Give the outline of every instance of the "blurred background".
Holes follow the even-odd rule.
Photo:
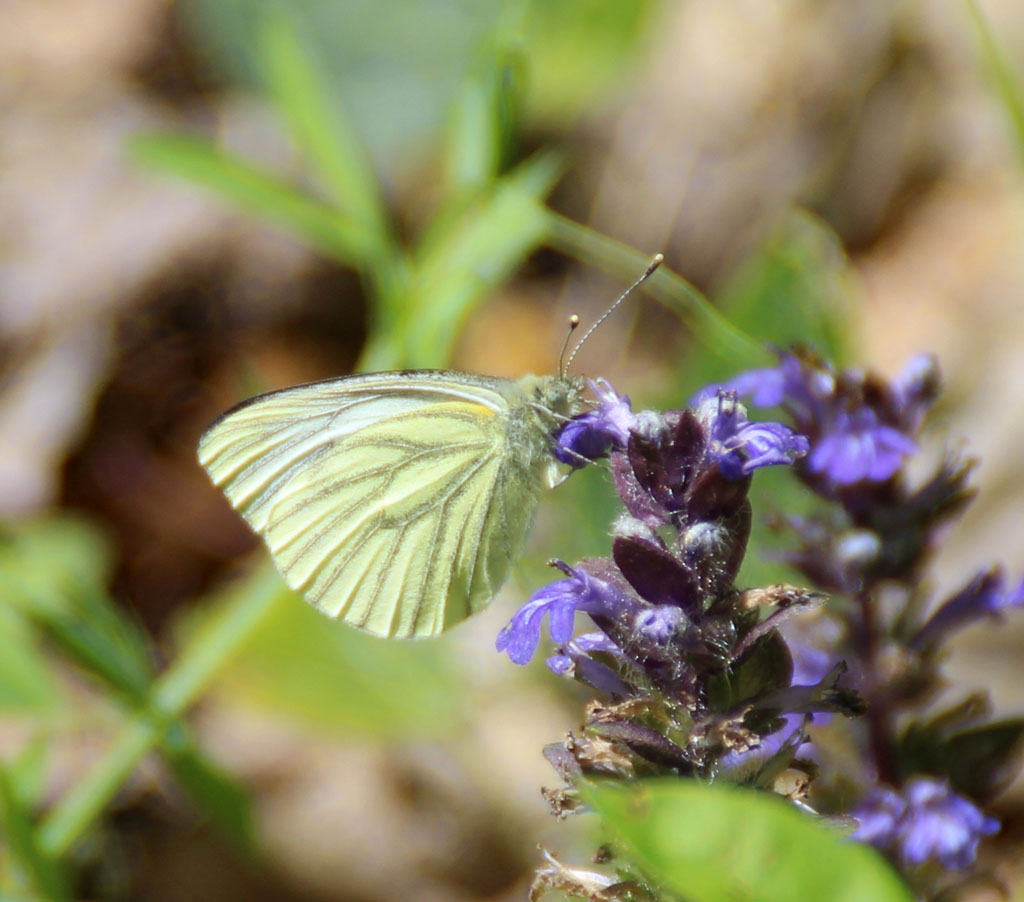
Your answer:
[[[436,642],[383,643],[321,618],[280,587],[256,541],[195,463],[198,435],[220,411],[255,392],[366,369],[444,365],[503,376],[553,371],[569,313],[595,318],[654,253],[708,298],[759,342],[810,339],[842,361],[896,373],[917,350],[935,351],[948,381],[934,445],[964,445],[981,458],[978,498],[932,569],[937,592],[961,584],[979,567],[1002,560],[1015,581],[1022,574],[1020,442],[1024,440],[1024,118],[1011,82],[1024,76],[1024,6],[1012,0],[716,1],[349,0],[10,0],[0,6],[0,674],[0,753],[6,842],[35,868],[36,891],[75,898],[163,900],[522,900],[541,843],[567,858],[586,844],[580,823],[555,824],[538,789],[558,782],[540,752],[577,723],[581,698],[539,666],[520,670],[493,652],[493,639],[517,605],[548,578],[544,560],[601,553],[613,499],[599,467],[580,473],[546,500],[526,560],[489,610]],[[762,360],[733,349],[687,307],[636,297],[587,344],[578,370],[608,377],[639,406],[680,406],[701,384]],[[957,690],[989,690],[998,712],[1021,714],[1020,661],[1024,625],[969,630],[949,659]],[[1019,783],[1000,802],[1002,875],[1016,884],[1024,792]],[[42,813],[38,847],[17,826]]]

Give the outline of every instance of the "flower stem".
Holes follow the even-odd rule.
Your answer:
[[[894,757],[891,724],[891,714],[886,693],[878,691],[877,686],[882,663],[880,657],[879,631],[876,606],[870,589],[864,588],[858,594],[857,600],[861,614],[859,635],[864,671],[871,681],[866,693],[867,709],[866,715],[871,752],[879,781],[893,785],[898,784],[898,775]]]

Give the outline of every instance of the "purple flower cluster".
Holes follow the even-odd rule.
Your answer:
[[[973,494],[966,483],[974,463],[948,456],[915,483],[908,478],[905,462],[916,452],[925,415],[938,396],[939,376],[934,359],[917,356],[895,380],[857,370],[837,372],[806,349],[781,354],[778,367],[743,373],[715,390],[730,389],[762,406],[779,406],[811,443],[807,454],[794,468],[794,473],[827,504],[810,516],[781,518],[797,536],[799,546],[782,556],[818,588],[848,601],[829,609],[838,630],[828,652],[849,666],[867,703],[867,732],[860,779],[865,789],[864,800],[853,813],[859,824],[855,837],[885,850],[904,870],[931,862],[949,870],[972,866],[980,838],[996,831],[999,823],[978,808],[997,794],[1017,769],[1024,738],[1024,720],[986,721],[986,708],[974,697],[924,716],[918,714],[947,684],[939,670],[944,642],[959,628],[1024,606],[1024,583],[1009,584],[998,566],[982,571],[925,617],[928,606],[921,579],[936,546],[940,529],[969,503]],[[916,886],[925,896],[940,892],[943,882],[933,877]],[[827,786],[827,771],[817,781]]]
[[[749,507],[745,498],[751,472],[763,466],[790,464],[807,452],[807,439],[780,423],[751,423],[734,393],[725,391],[707,399],[695,410],[633,415],[628,398],[619,395],[606,383],[592,384],[601,401],[598,407],[566,423],[557,437],[557,457],[570,464],[611,451],[615,483],[627,511],[615,527],[614,561],[586,561],[578,570],[558,561],[557,565],[568,577],[538,590],[501,633],[496,646],[516,663],[525,664],[532,658],[540,638],[542,618],[547,614],[551,638],[561,646],[571,639],[575,612],[588,613],[613,642],[620,642],[635,654],[656,658],[684,626],[692,640],[694,623],[714,596],[702,594],[709,573],[722,585],[739,569],[749,528]],[[670,547],[658,532],[664,526],[676,531],[677,541]]]
[[[824,596],[785,586],[740,592],[732,584],[744,556],[750,525],[749,487],[753,471],[770,465],[790,465],[808,452],[807,438],[777,422],[750,422],[734,391],[711,393],[693,410],[633,413],[627,399],[602,382],[594,385],[599,406],[564,425],[557,437],[559,459],[572,464],[607,453],[616,489],[625,509],[613,527],[612,557],[586,560],[574,567],[554,561],[565,577],[537,591],[499,634],[496,647],[518,665],[530,662],[540,642],[545,618],[556,650],[546,663],[551,670],[597,689],[609,702],[589,718],[587,730],[614,745],[636,771],[711,774],[729,769],[746,753],[763,746],[765,761],[779,754],[792,758],[800,742],[767,741],[772,734],[799,735],[815,712],[857,712],[857,697],[836,685],[841,671],[829,664],[808,684],[794,683],[794,662],[775,628],[789,617],[822,603]],[[585,739],[572,743],[577,768],[592,767]],[[574,635],[577,614],[586,614],[598,630]],[[658,715],[636,701],[654,693],[662,700]],[[742,674],[743,697],[729,689],[731,675]],[[562,748],[559,769],[571,771]],[[691,724],[686,737],[679,736],[679,723]]]
[[[977,806],[954,792],[944,782],[925,777],[915,777],[907,782],[899,792],[884,786],[877,787],[851,812],[858,825],[852,836],[893,854],[904,867],[917,867],[933,861],[945,868],[963,869],[974,863],[980,838],[999,832],[1000,825],[996,819],[985,815]]]
[[[899,471],[906,457],[918,450],[913,436],[938,392],[938,378],[934,360],[926,355],[913,359],[899,379],[887,382],[857,371],[835,373],[827,364],[806,351],[782,354],[778,367],[748,371],[697,396],[698,403],[708,391],[732,390],[761,407],[781,406],[792,418],[797,430],[809,437],[812,449],[804,464],[808,474],[842,488],[863,482],[883,483]]]
[[[638,413],[605,382],[591,383],[600,403],[563,426],[555,437],[555,455],[573,468],[605,455],[624,510],[612,525],[611,557],[555,565],[565,577],[537,591],[500,633],[496,646],[518,665],[531,661],[541,641],[545,619],[556,649],[546,662],[552,672],[592,687],[601,698],[588,706],[582,732],[544,750],[568,788],[545,793],[559,817],[579,809],[576,782],[592,774],[630,780],[647,774],[732,781],[781,793],[806,810],[855,818],[854,839],[875,845],[889,856],[922,898],[937,898],[975,864],[979,841],[1000,828],[982,809],[1016,773],[1024,740],[1024,718],[990,721],[986,707],[975,695],[944,709],[933,704],[946,683],[940,671],[943,643],[956,629],[1024,607],[1024,583],[1009,583],[998,566],[982,571],[944,601],[929,604],[923,576],[942,527],[969,503],[972,462],[949,456],[913,482],[905,464],[916,453],[925,416],[938,394],[939,376],[933,359],[919,356],[893,381],[859,370],[837,371],[806,350],[782,352],[778,367],[750,371],[697,394],[690,409]],[[821,502],[813,514],[780,514],[774,522],[796,535],[796,547],[780,554],[811,586],[736,587],[735,580],[746,551],[752,516],[748,492],[754,470],[786,465]],[[782,410],[792,423],[750,421],[740,398]],[[819,731],[844,731],[847,718],[864,714],[865,728],[836,743],[819,743]],[[835,806],[853,788],[862,800],[851,812]],[[587,614],[595,629],[576,635],[576,614]],[[847,748],[839,767],[828,748]]]

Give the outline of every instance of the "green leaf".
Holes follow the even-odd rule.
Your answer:
[[[881,856],[870,847],[846,839],[771,794],[722,784],[710,787],[691,780],[663,779],[647,781],[636,791],[607,783],[584,791],[587,802],[603,818],[605,828],[615,836],[650,880],[692,902],[792,902],[796,900],[828,900],[832,902],[909,902],[914,897]]]
[[[728,709],[750,699],[755,699],[773,690],[788,686],[792,675],[793,663],[787,644],[776,631],[772,630],[757,640],[743,660],[728,672],[714,678],[709,685],[709,693],[713,694],[712,706],[717,709]]]
[[[67,586],[100,585],[106,581],[110,565],[109,547],[97,528],[84,520],[75,517],[63,516],[22,522],[16,528],[0,532],[0,587],[7,602],[31,617],[42,612],[57,614],[68,610]]]
[[[910,723],[900,738],[900,756],[906,777],[921,772],[948,779],[955,791],[983,804],[996,797],[1020,770],[1020,753],[1024,745],[1024,719],[1011,719],[985,724],[954,732],[961,722],[969,718],[979,706],[963,705],[940,714],[930,721]]]
[[[994,723],[959,733],[949,738],[945,748],[946,768],[951,784],[956,791],[981,802],[991,801],[1006,787],[1021,769],[1021,752],[1024,748],[1024,719],[1012,719]]]
[[[255,848],[255,833],[251,802],[247,793],[234,779],[202,753],[191,736],[181,724],[176,724],[166,734],[161,744],[161,749],[177,780],[199,810],[209,817],[214,826],[241,852],[251,855]]]
[[[365,231],[365,240],[374,247],[374,257],[379,260],[390,253],[391,238],[385,208],[377,188],[377,177],[338,100],[331,96],[312,56],[312,47],[300,41],[293,22],[280,7],[271,7],[265,14],[262,31],[261,57],[267,81],[278,108],[300,150],[323,181],[335,206],[355,225]]]
[[[149,655],[149,642],[145,634],[120,611],[106,593],[96,587],[80,587],[72,593],[72,610],[61,614],[41,613],[39,621],[59,647],[79,666],[135,701],[145,701],[154,672]]]
[[[362,267],[375,257],[377,248],[375,236],[360,223],[332,209],[322,202],[302,194],[295,188],[234,155],[221,151],[204,140],[186,135],[150,133],[133,136],[129,142],[129,152],[136,162],[148,168],[182,178],[216,193],[241,209],[293,232],[326,254],[347,265]]]
[[[34,892],[24,898],[51,900],[57,902],[70,898],[64,877],[57,863],[39,847],[30,812],[24,805],[8,771],[0,765],[0,823],[3,829],[3,836],[13,861],[24,879],[32,886]]]
[[[151,674],[147,638],[111,600],[104,589],[111,555],[98,530],[81,520],[53,519],[28,523],[8,535],[0,550],[0,582],[10,603],[45,631],[77,664],[129,695],[140,697],[146,692]],[[22,686],[31,649],[27,634],[20,634],[25,643],[0,662],[0,671],[11,677],[15,666],[23,670]],[[8,621],[0,623],[0,634],[19,631],[16,625]],[[32,676],[41,688],[47,684],[41,677]]]

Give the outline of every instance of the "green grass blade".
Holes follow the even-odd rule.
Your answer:
[[[378,180],[348,118],[344,114],[337,100],[328,96],[324,79],[316,68],[310,47],[303,44],[291,19],[278,10],[268,15],[262,29],[261,56],[266,79],[279,111],[296,143],[328,190],[332,201],[345,216],[366,231],[366,240],[374,246],[378,255],[386,254],[391,243],[385,208],[377,188]]]
[[[506,29],[488,42],[483,55],[483,63],[465,79],[450,116],[445,145],[444,178],[448,196],[459,197],[487,186],[510,164],[517,146],[523,105],[524,65],[520,41],[512,36],[513,29]]]
[[[0,715],[32,713],[37,716],[59,710],[61,697],[37,638],[27,621],[16,611],[6,606],[0,609]],[[0,584],[7,588],[6,582],[0,574]]]
[[[55,518],[25,525],[10,533],[0,555],[0,583],[10,609],[2,613],[12,616],[17,612],[51,638],[75,663],[124,694],[139,699],[145,698],[152,675],[149,641],[144,634],[112,601],[104,587],[111,554],[96,530],[84,522]],[[32,646],[27,643],[9,655],[0,655],[0,702],[3,698],[4,675],[15,664],[27,665],[24,655]],[[18,627],[0,615],[0,645],[9,631]]]
[[[492,87],[485,78],[469,78],[462,86],[451,117],[444,159],[444,181],[450,195],[456,196],[481,188],[497,175],[500,158],[500,142],[495,120]]]
[[[220,150],[201,139],[181,134],[143,134],[130,138],[129,151],[135,161],[150,169],[179,177],[212,191],[244,211],[292,231],[326,254],[345,264],[362,269],[378,252],[372,235],[359,223],[338,213],[323,203],[304,195],[288,184],[235,156]]]
[[[737,328],[718,312],[702,293],[681,277],[662,266],[640,289],[680,317],[701,344],[719,358],[730,363],[734,369],[772,365],[776,360],[763,346]],[[657,249],[651,249],[649,253],[638,251],[552,211],[548,211],[549,227],[547,244],[567,255],[618,277],[627,283],[637,278],[646,268]]]
[[[980,47],[980,54],[991,75],[998,95],[1009,119],[1016,141],[1018,151],[1024,164],[1024,87],[1000,48],[985,17],[975,0],[965,0],[967,11],[975,30]]]
[[[88,774],[71,788],[44,820],[39,831],[39,845],[45,855],[55,858],[65,855],[99,816],[114,795],[162,735],[166,726],[145,716],[139,716],[129,721],[118,734],[113,744]]]
[[[30,813],[22,803],[7,769],[0,765],[0,820],[3,830],[3,837],[12,859],[21,874],[33,887],[34,893],[28,898],[58,902],[70,898],[64,876],[55,860],[44,851],[38,840]]]
[[[255,829],[251,803],[246,791],[229,775],[202,753],[189,732],[179,723],[169,729],[161,744],[161,750],[176,779],[198,810],[208,817],[211,823],[229,840],[236,850],[244,854],[252,854],[255,849]]]
[[[14,757],[6,763],[8,774],[18,798],[22,805],[29,808],[41,801],[46,787],[46,777],[52,742],[49,734],[41,731],[23,744]]]
[[[57,857],[66,853],[98,817],[119,788],[143,758],[163,737],[170,724],[193,703],[256,628],[285,590],[276,574],[268,573],[265,579],[248,582],[242,591],[229,595],[215,617],[208,620],[171,667],[156,680],[151,693],[150,710],[134,717],[126,723],[110,748],[91,771],[50,811],[41,828],[39,842],[46,854]]]
[[[460,328],[472,311],[543,241],[548,225],[542,201],[556,180],[560,167],[554,156],[540,154],[525,162],[472,202],[458,205],[440,217],[418,247],[415,263],[415,281],[409,301],[409,311],[404,336],[412,366],[435,366],[447,362]]]

